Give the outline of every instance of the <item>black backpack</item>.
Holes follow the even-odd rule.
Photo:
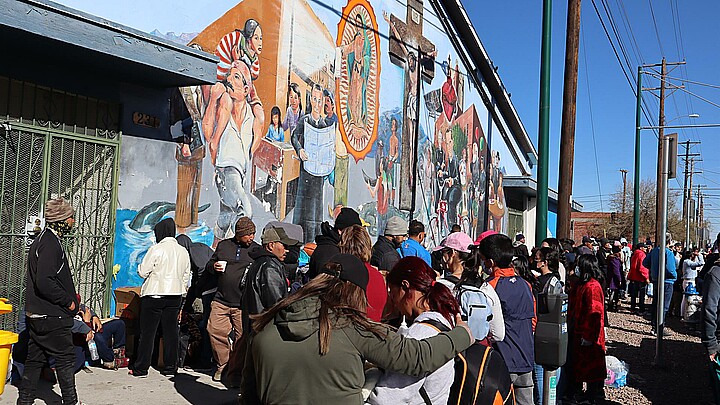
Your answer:
[[[479,343],[475,343],[461,353],[456,356],[454,361],[455,375],[454,381],[450,389],[447,405],[515,405],[514,393],[509,371],[500,353],[489,347]],[[450,329],[440,322],[430,319],[420,322],[430,326],[441,332],[446,332]],[[427,405],[432,405],[431,401],[423,386],[419,392]]]

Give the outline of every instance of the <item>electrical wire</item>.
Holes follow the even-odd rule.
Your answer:
[[[664,58],[665,54],[660,37],[655,16],[654,11],[652,4],[652,0],[648,0],[648,3],[650,7],[651,14],[656,36],[661,53],[661,54]]]
[[[582,50],[584,63],[584,67],[588,97],[590,119],[591,125],[591,130],[593,142],[593,146],[595,161],[595,166],[597,179],[598,191],[601,198],[600,203],[601,212],[604,212],[603,197],[600,180],[600,175],[597,150],[594,120],[592,108],[592,99],[590,91],[589,72],[589,66],[587,60],[587,56],[584,30],[581,29]]]

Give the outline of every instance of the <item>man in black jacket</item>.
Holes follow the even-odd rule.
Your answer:
[[[379,236],[372,249],[372,256],[370,262],[371,265],[376,267],[380,270],[390,271],[400,259],[400,255],[397,249],[407,237],[408,229],[409,225],[405,220],[398,216],[393,216],[388,221],[384,232],[384,236]]]
[[[31,245],[28,256],[28,268],[26,282],[26,323],[29,333],[28,353],[23,376],[19,391],[18,404],[30,404],[34,402],[36,389],[41,370],[48,356],[55,358],[55,368],[62,395],[62,403],[70,405],[78,403],[74,377],[74,367],[75,355],[72,337],[73,317],[77,313],[78,303],[68,260],[61,243],[61,239],[71,232],[74,222],[74,210],[68,202],[61,198],[48,200],[45,206],[44,213],[47,226],[36,238]]]
[[[272,306],[288,294],[289,287],[284,268],[283,262],[287,253],[287,247],[297,244],[297,240],[289,238],[284,230],[278,227],[268,227],[263,233],[261,239],[262,247],[251,252],[251,257],[255,260],[247,272],[243,295],[242,315],[243,325],[243,333],[250,333],[252,330],[249,316],[260,313]]]
[[[235,226],[235,237],[219,242],[214,254],[206,265],[206,271],[217,276],[217,291],[211,306],[211,310],[207,328],[211,345],[217,366],[213,381],[221,381],[223,369],[227,365],[232,348],[228,340],[231,330],[235,331],[235,340],[237,341],[243,329],[241,312],[242,300],[241,284],[248,268],[254,260],[251,256],[250,251],[261,248],[254,240],[256,229],[255,225],[249,217],[240,217]]]
[[[359,215],[356,211],[348,207],[342,207],[336,218],[334,227],[331,227],[328,222],[321,223],[321,233],[315,237],[316,247],[310,259],[309,268],[307,275],[310,280],[319,274],[324,266],[329,260],[333,256],[340,253],[338,246],[340,239],[340,235],[344,229],[354,225],[362,225]]]

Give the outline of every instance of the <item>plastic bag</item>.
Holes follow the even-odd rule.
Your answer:
[[[627,385],[627,375],[629,370],[627,364],[613,356],[606,356],[606,360],[607,374],[605,382],[605,385],[611,387],[615,388],[619,388]]]

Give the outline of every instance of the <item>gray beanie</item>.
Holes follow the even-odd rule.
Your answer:
[[[391,236],[400,236],[408,234],[408,229],[409,225],[405,220],[398,216],[393,216],[387,222],[385,230],[384,235]]]

